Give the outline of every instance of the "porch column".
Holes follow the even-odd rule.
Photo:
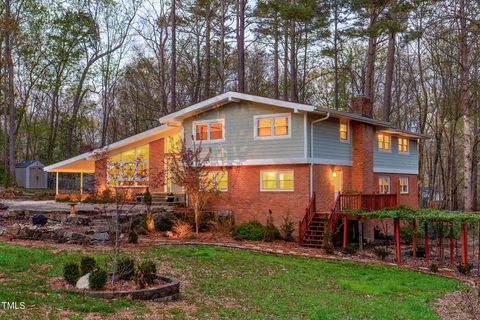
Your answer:
[[[450,264],[453,265],[454,265],[454,258],[455,260],[454,253],[454,235],[453,222],[450,222],[450,242]]]
[[[462,264],[465,265],[468,263],[468,234],[467,227],[465,223],[462,223],[461,228],[461,241],[462,249],[461,253],[462,257]]]
[[[345,214],[344,216],[343,221],[343,248],[345,249],[347,247],[348,229],[348,218]]]
[[[428,225],[426,221],[424,224],[424,230],[425,236],[424,234],[425,242],[425,260],[428,267],[430,263],[429,248],[429,240],[428,229]]]
[[[83,193],[83,172],[81,172],[80,175],[80,195],[84,194]]]
[[[60,194],[59,193],[59,172],[56,172],[56,195]]]
[[[394,229],[396,248],[396,256],[397,264],[400,264],[401,262],[401,255],[400,236],[400,220],[399,218],[395,218],[394,221]]]

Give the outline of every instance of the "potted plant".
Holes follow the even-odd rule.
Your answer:
[[[174,202],[175,198],[174,194],[171,192],[167,194],[166,199],[167,202]]]

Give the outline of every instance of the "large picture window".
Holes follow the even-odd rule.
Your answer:
[[[124,186],[144,186],[148,185],[149,177],[149,144],[129,150],[109,157],[107,163],[107,182],[110,187]]]
[[[272,115],[263,115],[254,117],[254,139],[260,139],[287,138],[291,136],[290,130],[290,125],[291,121],[290,114],[274,114]]]
[[[209,172],[206,178],[207,179],[206,183],[209,184],[210,189],[213,185],[215,188],[215,190],[224,192],[228,191],[228,172],[226,171],[211,171],[213,172]]]
[[[293,170],[281,170],[279,171],[261,171],[260,175],[261,177],[261,182],[260,191],[294,191],[294,174]]]

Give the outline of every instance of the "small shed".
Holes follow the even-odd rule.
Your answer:
[[[44,170],[44,165],[40,161],[36,160],[24,160],[16,165],[15,171],[17,186],[27,188],[47,188],[47,174]]]

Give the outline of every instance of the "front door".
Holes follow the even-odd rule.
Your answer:
[[[343,172],[340,170],[335,170],[333,174],[334,186],[335,199],[337,199],[337,197],[342,191],[343,193]]]

